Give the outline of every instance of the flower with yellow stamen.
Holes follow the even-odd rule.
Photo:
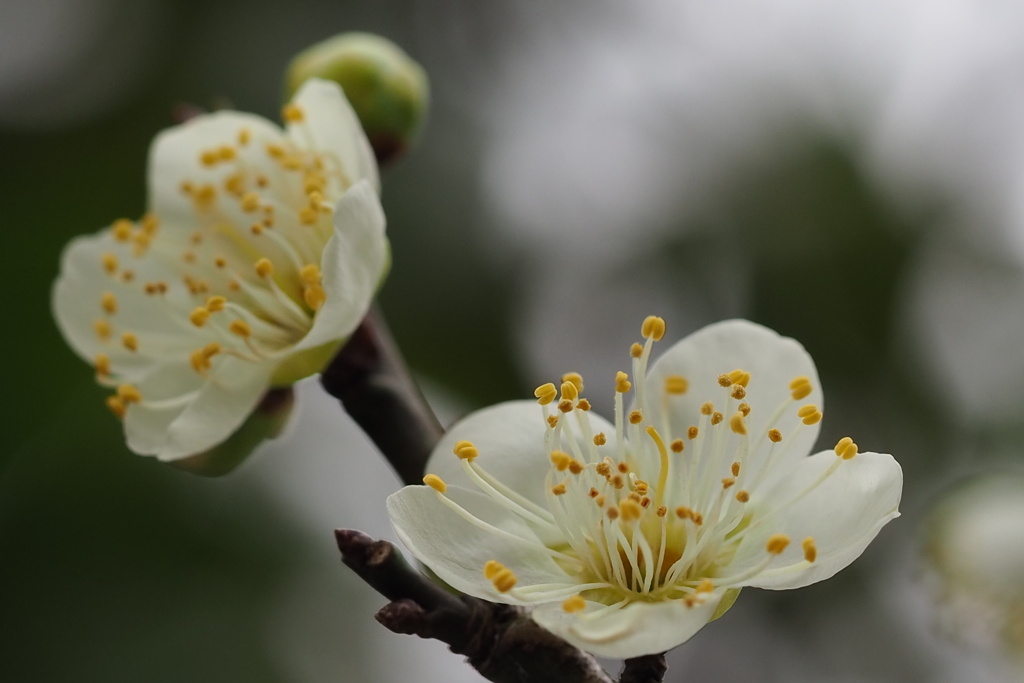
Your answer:
[[[606,389],[616,397],[613,423],[575,405],[561,413],[553,384],[540,387],[536,400],[509,402],[479,411],[455,425],[434,451],[427,468],[446,486],[408,486],[389,498],[388,509],[396,533],[413,554],[453,588],[484,599],[528,607],[537,622],[572,643],[601,657],[626,658],[665,651],[683,642],[730,607],[742,587],[797,588],[828,578],[857,558],[883,525],[898,515],[903,472],[892,456],[860,451],[850,438],[829,450],[809,456],[819,431],[823,405],[813,361],[799,344],[746,321],[729,321],[707,327],[671,347],[649,368],[652,347],[665,333],[664,321],[651,316],[641,328],[645,342],[633,362],[632,383],[623,372]],[[571,387],[584,384],[582,378],[565,376]],[[574,392],[562,383],[565,400]],[[633,390],[631,406],[622,396]]]
[[[96,234],[77,238],[65,249],[52,300],[57,324],[70,346],[82,357],[97,364],[97,381],[106,386],[138,386],[141,401],[115,396],[107,404],[123,419],[129,448],[170,462],[203,453],[224,442],[243,425],[269,391],[320,371],[363,318],[391,260],[380,203],[378,171],[370,145],[339,85],[314,78],[303,85],[283,111],[284,129],[258,116],[228,110],[200,116],[159,134],[151,147],[148,172],[149,212],[139,220],[120,219]]]

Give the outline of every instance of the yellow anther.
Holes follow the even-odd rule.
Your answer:
[[[240,291],[240,284],[235,280],[233,279],[228,281],[228,289],[231,291]]]
[[[586,601],[580,595],[576,594],[563,601],[562,606],[563,610],[567,613],[575,613],[583,611],[586,607]]]
[[[291,155],[287,155],[279,161],[285,169],[294,171],[303,168],[303,162],[300,156],[293,154]]]
[[[564,381],[561,385],[560,389],[562,398],[571,401],[576,399],[579,395],[579,391],[575,383],[568,381]]]
[[[699,429],[695,426],[690,426],[687,431],[687,435],[688,439],[692,440],[696,439],[699,434]]]
[[[125,348],[133,352],[138,350],[138,340],[135,334],[128,332],[124,332],[122,335],[122,343]]]
[[[665,333],[666,327],[665,322],[662,318],[655,316],[648,316],[644,321],[642,325],[641,332],[643,337],[651,339],[655,341],[660,341]]]
[[[131,283],[134,279],[135,275],[134,271],[129,269],[125,269],[122,273],[122,281],[126,283]]]
[[[643,514],[643,509],[639,503],[631,499],[628,498],[621,501],[619,506],[622,519],[627,523],[639,520]]]
[[[428,474],[423,477],[423,483],[439,493],[444,494],[446,491],[447,487],[444,481],[438,476],[434,474]]]
[[[142,216],[139,223],[140,227],[145,234],[152,236],[158,231],[160,225],[159,218],[154,213],[150,212]]]
[[[574,459],[570,462],[569,467],[570,472],[575,475],[579,475],[585,469],[583,464],[578,461]]]
[[[617,470],[623,474],[629,473],[630,469],[629,464],[623,461],[618,463],[616,466]]]
[[[286,150],[280,145],[272,143],[268,143],[265,148],[268,155],[273,158],[278,159],[282,158],[286,154]]]
[[[768,438],[774,443],[778,443],[782,441],[783,437],[782,433],[777,429],[772,428],[768,433]]]
[[[547,383],[535,388],[534,395],[540,405],[548,405],[557,397],[558,393],[554,383]]]
[[[572,401],[564,399],[559,402],[558,407],[559,410],[564,413],[568,413],[572,411],[574,407]]]
[[[322,280],[322,276],[319,266],[315,264],[307,264],[300,269],[299,274],[301,280],[304,284],[311,285],[320,284]]]
[[[106,405],[116,417],[123,419],[126,412],[126,407],[123,401],[115,395],[112,395],[106,398]]]
[[[563,382],[571,382],[575,387],[577,391],[577,396],[583,389],[583,383],[582,376],[576,372],[570,372],[563,374],[561,378]]]
[[[259,195],[254,192],[248,192],[241,197],[240,204],[241,209],[246,212],[254,212],[259,208],[260,202]]]
[[[743,413],[744,417],[750,416],[749,415],[751,408],[748,404],[744,402],[738,406],[738,410]]]
[[[741,435],[746,435],[747,432],[742,411],[736,411],[730,419],[730,429],[735,433]]]
[[[204,184],[195,190],[192,196],[196,204],[200,208],[207,208],[212,205],[216,198],[216,189],[210,184]]]
[[[128,241],[130,239],[134,226],[133,222],[125,218],[116,220],[113,224],[111,228],[114,238],[119,241],[124,242]]]
[[[601,462],[596,465],[595,471],[598,475],[606,478],[606,479],[610,477],[611,472],[611,468],[608,462]]]
[[[104,271],[109,275],[113,275],[118,270],[118,258],[113,254],[108,252],[101,255],[101,260]]]
[[[240,173],[234,173],[227,177],[224,182],[224,190],[237,197],[241,197],[245,192],[245,181],[243,175]]]
[[[588,495],[592,498],[596,498],[599,496],[599,492],[596,488],[592,487],[589,490]]]
[[[685,447],[683,439],[676,439],[671,442],[670,447],[673,452],[678,453],[683,452]]]
[[[789,390],[795,390],[797,387],[810,384],[810,378],[806,376],[798,376],[791,381],[789,385]]]
[[[491,580],[494,587],[499,593],[506,593],[512,589],[517,584],[517,578],[513,572],[507,568],[502,568]]]
[[[699,526],[702,525],[703,517],[701,513],[696,511],[692,511],[691,518],[695,525]]]
[[[729,477],[722,479],[722,483],[723,489],[727,489],[733,486],[736,482],[734,478]]]
[[[734,383],[728,374],[720,374],[717,379],[718,384],[723,387],[729,387]]]
[[[219,312],[225,308],[227,301],[225,297],[221,296],[210,296],[206,302],[206,308],[211,312]]]
[[[209,167],[216,165],[219,160],[219,156],[216,150],[206,150],[201,153],[199,158],[202,165]]]
[[[130,384],[122,384],[117,387],[117,395],[125,405],[141,402],[142,397],[138,389],[134,386]]]
[[[232,147],[228,145],[224,145],[217,149],[218,158],[222,161],[230,161],[236,158],[237,154],[236,150]]]
[[[572,459],[570,455],[562,451],[556,450],[551,452],[550,459],[556,470],[561,472],[567,470]]]
[[[316,173],[307,173],[304,179],[304,189],[307,195],[316,192],[320,192],[324,189],[326,181],[323,176]]]
[[[701,414],[708,416],[712,415],[714,411],[713,403],[709,402],[705,402],[705,403],[701,405],[700,410]]]
[[[110,292],[104,292],[101,297],[101,306],[105,312],[112,315],[116,313],[118,309],[118,305],[117,300],[114,294]]]
[[[603,495],[599,495],[594,498],[594,500],[595,504],[599,507],[603,507],[605,503],[605,496]]]
[[[224,268],[226,265],[226,258],[219,256],[215,258],[214,262],[217,268]]]
[[[107,320],[101,318],[95,320],[93,324],[94,331],[101,340],[105,340],[111,336],[112,328],[110,324]]]
[[[650,498],[646,496],[642,498],[640,502],[641,505],[644,509],[649,508],[652,502]]]
[[[306,303],[311,309],[318,310],[326,300],[326,292],[320,284],[306,286],[303,291],[303,298]]]
[[[806,425],[813,425],[817,423],[821,420],[823,416],[820,411],[816,411],[808,416],[803,417],[802,422]]]
[[[667,507],[663,505],[656,510],[656,513],[658,517],[665,517],[667,514],[668,509]]]
[[[848,437],[844,437],[836,446],[835,451],[842,459],[849,460],[855,457],[859,451],[859,446]]]
[[[813,389],[809,377],[804,376],[800,376],[791,381],[789,386],[793,400],[801,400],[809,395]]]
[[[209,319],[211,315],[210,309],[200,306],[192,310],[189,317],[191,323],[197,327],[203,327]]]
[[[564,495],[566,492],[566,487],[564,483],[560,483],[554,486],[553,486],[551,490],[553,494],[557,496]]]
[[[607,438],[603,432],[600,432],[594,436],[593,440],[594,446],[604,446],[607,442]]]
[[[667,394],[678,395],[685,394],[688,389],[688,380],[684,377],[677,375],[671,375],[665,378],[665,390]]]
[[[558,415],[549,415],[546,420],[550,428],[554,429],[558,423]]]
[[[244,128],[239,131],[237,139],[240,146],[246,146],[250,142],[251,138],[251,133],[248,128]]]
[[[699,583],[695,589],[697,593],[710,593],[714,591],[714,584],[710,579],[706,578]]]
[[[730,469],[731,472],[734,477],[738,476],[741,469],[741,464],[738,462],[733,462]]]
[[[609,481],[615,489],[623,489],[625,482],[624,478],[620,475],[616,474],[609,479]]]
[[[710,421],[712,425],[716,425],[721,423],[725,419],[722,413],[716,411],[713,413]]]
[[[643,346],[638,343],[633,343],[630,348],[630,356],[633,358],[640,358],[642,354],[643,350]]]
[[[580,399],[577,403],[577,408],[585,412],[590,410],[591,406],[590,402],[586,399]]]
[[[766,548],[767,552],[773,555],[779,555],[788,547],[790,540],[788,536],[784,534],[775,534],[769,538],[766,544]]]
[[[490,560],[485,563],[483,571],[485,578],[491,580],[500,571],[506,567],[495,560]]]
[[[105,354],[100,353],[95,356],[94,361],[95,369],[97,374],[103,376],[109,375],[111,367],[110,357]]]
[[[257,222],[250,225],[250,233],[256,236],[262,235],[264,231],[264,227],[262,223]]]
[[[802,546],[804,553],[805,560],[810,563],[816,562],[817,554],[817,549],[813,537],[807,537],[802,542]]]
[[[851,437],[842,437],[833,449],[836,454],[841,456],[845,449],[854,443]]]
[[[746,396],[746,391],[741,384],[735,384],[732,389],[730,394],[733,399],[740,400],[744,399]]]
[[[741,503],[745,503],[749,501],[750,495],[748,491],[744,490],[739,490],[736,495],[736,500]]]
[[[151,295],[163,294],[167,292],[168,286],[166,282],[159,281],[155,282],[149,282],[144,285],[144,290],[146,294]]]
[[[194,371],[200,374],[202,374],[211,367],[210,359],[204,354],[203,349],[197,349],[190,354],[190,363]]]
[[[264,257],[259,259],[254,265],[255,271],[258,276],[262,278],[267,278],[273,275],[274,269],[273,265],[269,259]]]
[[[727,374],[732,382],[733,383],[744,387],[748,386],[751,374],[740,369],[736,369]]]
[[[230,323],[228,327],[229,331],[238,336],[243,337],[249,337],[251,334],[251,328],[243,319],[236,319]]]
[[[691,518],[692,514],[692,510],[685,506],[677,506],[674,512],[678,518],[683,519]]]
[[[634,410],[629,413],[628,419],[630,423],[634,425],[638,424],[643,421],[643,417],[640,410]]]
[[[288,123],[296,123],[304,121],[304,112],[297,104],[289,103],[282,108],[282,119]]]
[[[615,388],[617,393],[625,393],[629,392],[631,388],[631,384],[626,373],[621,371],[617,371],[615,379]]]
[[[318,221],[319,213],[316,207],[307,206],[299,211],[299,219],[302,224],[307,225],[312,225]]]
[[[801,407],[797,412],[798,417],[803,418],[807,417],[814,414],[818,410],[816,406],[812,404],[808,404]]]
[[[453,451],[461,460],[466,460],[471,462],[478,457],[479,453],[477,448],[470,442],[466,441],[459,441],[456,445]]]
[[[202,349],[203,355],[209,358],[214,356],[221,352],[221,345],[216,342],[210,342]]]

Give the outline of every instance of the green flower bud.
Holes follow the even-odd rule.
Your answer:
[[[238,430],[222,443],[203,453],[169,463],[176,468],[202,476],[221,476],[229,473],[237,467],[265,441],[278,437],[284,429],[291,415],[295,402],[294,393],[291,387],[270,390]]]
[[[286,76],[287,99],[294,94],[304,81],[311,77],[333,80],[341,86],[359,118],[380,163],[385,163],[404,154],[414,143],[426,117],[429,101],[429,84],[424,70],[395,44],[377,35],[354,32],[339,35],[306,49],[293,59]]]

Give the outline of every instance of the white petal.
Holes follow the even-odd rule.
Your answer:
[[[297,346],[296,350],[308,349],[346,337],[357,327],[367,312],[388,264],[389,248],[385,233],[385,218],[378,196],[367,181],[361,181],[348,190],[336,204],[333,215],[334,231],[324,250],[321,263],[322,285],[326,294],[326,301],[317,313],[312,328]]]
[[[144,403],[130,405],[125,420],[125,428],[129,448],[138,453],[152,455],[163,461],[174,460],[201,453],[227,439],[244,421],[255,408],[267,390],[274,365],[267,363],[253,363],[230,357],[216,358],[210,380],[201,384],[196,395],[176,409],[147,407],[146,401],[166,398],[157,394],[167,380],[166,372],[157,373],[149,382],[144,381],[139,387]],[[193,371],[182,367],[183,376]]]
[[[333,157],[353,185],[365,178],[379,194],[380,186],[377,166],[373,152],[356,114],[338,84],[332,81],[314,78],[306,81],[291,101],[303,110],[304,121],[288,125],[289,135],[298,146],[310,148]]]
[[[709,594],[703,603],[688,607],[680,600],[651,603],[637,602],[594,619],[586,613],[602,607],[596,603],[589,603],[586,612],[567,614],[558,603],[547,604],[534,610],[533,617],[539,624],[577,647],[600,657],[623,659],[664,652],[685,642],[698,632],[712,618],[722,597],[720,593]]]
[[[821,425],[801,425],[796,412],[800,405],[811,403],[823,407],[821,387],[813,361],[802,345],[767,328],[744,320],[730,320],[707,326],[678,342],[664,353],[649,371],[647,380],[648,404],[645,414],[652,415],[651,422],[660,430],[665,423],[663,406],[665,378],[672,375],[681,375],[689,381],[689,389],[684,395],[667,397],[669,408],[669,427],[673,438],[685,434],[688,426],[700,424],[699,408],[704,402],[713,401],[716,410],[725,411],[728,399],[735,411],[740,401],[728,398],[728,391],[716,382],[719,375],[740,369],[750,373],[751,377],[744,400],[752,409],[746,420],[747,432],[759,448],[749,462],[750,471],[756,472],[768,451],[766,435],[769,421],[780,405],[792,399],[789,384],[797,376],[808,376],[814,390],[809,396],[790,407],[774,426],[783,433],[785,456],[777,461],[780,466],[801,459],[811,452]]]
[[[440,476],[446,481],[471,489],[476,487],[465,473],[459,459],[453,452],[454,443],[463,440],[471,441],[477,448],[479,453],[476,462],[493,477],[519,494],[546,508],[547,502],[545,479],[551,467],[550,454],[544,446],[545,423],[541,407],[536,401],[523,401],[507,402],[476,411],[451,427],[435,448],[428,462],[428,471]],[[590,417],[594,430],[614,434],[614,428],[603,419],[591,412]],[[574,432],[579,439],[580,430]]]
[[[803,460],[775,488],[761,499],[751,500],[756,520],[760,510],[776,509],[800,496],[838,461],[839,467],[818,486],[776,515],[770,516],[744,540],[736,559],[729,569],[730,573],[742,571],[742,566],[751,566],[764,557],[766,538],[775,533],[785,533],[792,539],[789,546],[764,572],[741,584],[771,589],[798,588],[829,578],[859,557],[885,524],[899,516],[898,508],[902,493],[903,477],[901,467],[891,455],[865,452],[848,461],[839,461],[834,452],[825,451]],[[807,568],[803,561],[802,540],[813,537],[817,550],[817,560]]]
[[[499,506],[482,494],[450,485],[445,495],[481,519],[513,535],[517,538],[479,528],[439,500],[439,495],[428,486],[407,486],[389,497],[386,502],[390,518],[397,535],[410,552],[452,587],[465,593],[491,601],[518,604],[513,596],[497,592],[483,574],[484,565],[490,560],[497,560],[513,571],[518,579],[518,586],[553,583],[566,583],[572,581],[538,545],[536,538],[528,526],[513,514]]]

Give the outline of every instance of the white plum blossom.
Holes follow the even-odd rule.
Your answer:
[[[95,365],[97,382],[115,389],[107,404],[123,420],[129,449],[169,461],[201,453],[226,440],[249,416],[269,388],[284,386],[319,371],[364,317],[390,262],[375,159],[360,124],[338,84],[311,78],[283,109],[284,129],[259,116],[227,110],[199,116],[157,135],[149,153],[147,214],[137,221],[122,219],[95,234],[76,238],[66,247],[53,293],[53,309],[59,328],[74,352]]]
[[[578,373],[564,375],[560,390],[553,383],[539,387],[534,401],[512,401],[475,412],[454,426],[432,454],[423,486],[408,486],[390,497],[387,504],[395,531],[411,553],[452,587],[479,598],[532,608],[535,621],[577,646],[601,657],[626,658],[661,652],[680,644],[727,610],[744,586],[789,590],[827,579],[856,559],[887,522],[898,516],[903,471],[891,456],[863,451],[848,437],[831,449],[811,456],[822,416],[821,391],[813,361],[800,344],[753,323],[737,320],[710,325],[674,345],[648,370],[653,343],[664,335],[664,320],[651,316],[643,324],[644,343],[631,347],[633,381],[621,371],[615,379],[615,423],[593,414]],[[635,396],[627,409],[624,396],[632,389]]]

